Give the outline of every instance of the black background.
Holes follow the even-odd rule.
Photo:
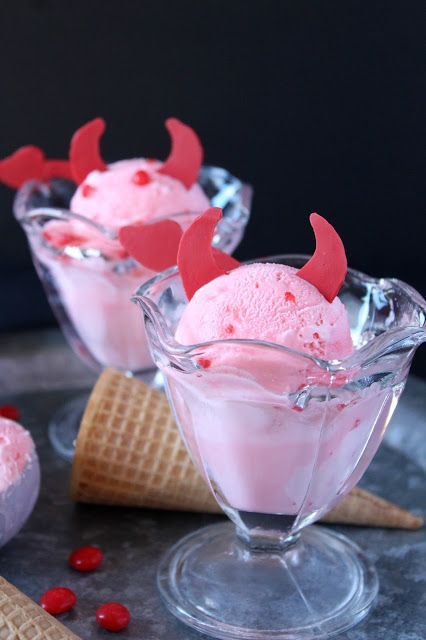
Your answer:
[[[237,256],[241,258],[284,252],[312,252],[313,238],[306,215],[315,209],[330,219],[344,238],[350,265],[375,275],[398,276],[425,293],[423,158],[424,71],[423,67],[424,5],[423,1],[231,0],[72,0],[1,0],[0,7],[1,121],[0,158],[21,145],[31,143],[41,146],[50,156],[65,157],[73,130],[97,114],[106,117],[108,128],[101,145],[105,159],[113,160],[141,155],[166,157],[169,143],[162,121],[173,114],[195,127],[204,143],[206,163],[223,166],[255,186],[253,217]],[[42,326],[54,322],[31,264],[24,236],[11,214],[12,192],[0,184],[0,290],[3,298],[0,308],[0,330]],[[425,350],[416,356],[416,372],[426,375]]]

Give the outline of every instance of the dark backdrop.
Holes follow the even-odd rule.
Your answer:
[[[2,0],[0,4],[1,116],[0,158],[26,142],[40,145],[52,156],[65,156],[71,132],[96,114],[105,116],[109,127],[102,143],[104,157],[111,160],[140,155],[165,157],[169,146],[162,120],[173,114],[193,125],[204,142],[207,163],[221,165],[254,184],[256,189],[252,221],[237,256],[244,258],[281,252],[311,252],[314,240],[306,216],[313,209],[325,214],[334,223],[344,239],[350,264],[374,275],[398,276],[426,293],[421,158],[421,127],[424,109],[422,83],[423,1],[283,0],[72,0]],[[54,322],[30,262],[24,237],[11,215],[12,192],[0,185],[0,284],[1,288],[0,329],[5,330],[41,326]],[[425,352],[416,357],[417,372],[426,374]]]

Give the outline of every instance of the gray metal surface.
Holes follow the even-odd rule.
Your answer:
[[[169,614],[160,600],[155,584],[156,567],[161,554],[182,536],[200,526],[219,521],[220,517],[120,508],[110,508],[72,504],[68,497],[69,465],[54,454],[47,440],[47,423],[54,410],[76,394],[74,390],[3,395],[0,402],[12,401],[21,407],[23,424],[30,429],[36,442],[42,465],[42,490],[36,509],[21,533],[0,551],[0,573],[36,601],[44,590],[53,586],[70,586],[78,595],[78,604],[75,610],[61,617],[62,621],[85,640],[110,637],[108,633],[98,628],[94,616],[97,606],[104,601],[118,600],[128,605],[133,617],[131,625],[119,637],[135,640],[195,640],[204,636],[186,628]],[[425,530],[414,532],[335,527],[364,548],[376,565],[381,583],[377,606],[364,623],[339,637],[343,640],[424,640],[426,636],[426,549]],[[426,473],[418,464],[399,451],[383,445],[363,480],[363,485],[380,494],[426,515]],[[414,401],[420,393],[424,401],[425,383],[416,380],[410,382],[400,413],[398,430],[419,431],[424,428],[425,412]],[[91,543],[99,545],[105,551],[105,562],[99,571],[87,575],[75,573],[67,567],[67,556],[74,547]],[[414,415],[409,411],[412,401],[416,406],[416,424],[404,424]]]
[[[67,344],[63,335],[59,329],[46,329],[37,331],[11,333],[0,335],[0,394],[29,391],[61,389],[90,386],[96,378],[96,374],[87,368],[72,351]]]

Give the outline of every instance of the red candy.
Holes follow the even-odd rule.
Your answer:
[[[81,192],[83,197],[87,198],[94,194],[96,190],[95,187],[94,187],[89,184],[84,184],[83,186],[82,184]]]
[[[57,615],[68,611],[74,607],[77,601],[77,599],[73,591],[64,587],[56,587],[45,592],[40,599],[40,604],[42,608],[52,615]]]
[[[78,246],[82,244],[88,240],[80,235],[76,234],[72,232],[68,232],[55,230],[52,232],[47,229],[43,231],[43,237],[50,243],[59,248],[62,248],[68,246]]]
[[[198,364],[205,369],[209,368],[211,365],[211,360],[207,358],[201,357],[198,360]]]
[[[3,405],[1,406],[0,407],[0,416],[8,419],[16,421],[19,419],[20,415],[19,409],[14,405]]]
[[[132,181],[135,184],[139,186],[144,186],[152,181],[149,175],[146,171],[142,170],[137,170],[133,176]]]
[[[203,159],[203,149],[200,141],[197,135],[193,129],[175,118],[168,118],[165,123],[171,137],[172,144],[171,151],[167,159],[158,170],[159,173],[166,174],[179,180],[189,189],[196,182]]]
[[[344,281],[347,271],[347,261],[344,247],[341,239],[333,227],[321,216],[313,212],[309,218],[315,234],[316,244],[316,248],[312,257],[297,273],[298,276],[304,279],[316,287],[329,302],[332,302],[337,295]]]
[[[99,625],[105,629],[112,631],[120,631],[124,629],[129,625],[131,617],[128,609],[122,604],[114,602],[110,602],[104,604],[99,607],[96,613],[96,618]]]
[[[69,566],[75,570],[82,572],[88,572],[97,569],[103,561],[103,553],[98,547],[92,546],[84,546],[73,551],[70,555],[68,561]]]
[[[182,236],[182,230],[178,223],[172,220],[167,219],[149,224],[135,224],[122,227],[119,231],[119,239],[122,245],[133,258],[146,267],[155,271],[161,271],[169,267],[176,265],[179,243]]]
[[[94,170],[105,171],[107,167],[100,154],[99,145],[100,138],[105,130],[105,121],[99,117],[90,121],[77,130],[72,137],[69,154],[72,176],[77,184],[81,184],[89,173]]]
[[[189,301],[198,289],[215,278],[226,273],[239,266],[239,262],[230,256],[212,248],[211,243],[213,238],[216,225],[222,216],[221,208],[210,208],[197,218],[193,222],[183,235],[179,247],[177,262],[185,291]]]

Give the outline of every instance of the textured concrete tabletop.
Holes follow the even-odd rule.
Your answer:
[[[195,640],[205,637],[188,629],[172,617],[163,606],[155,586],[156,567],[161,554],[182,536],[198,527],[220,520],[219,516],[208,516],[143,510],[74,505],[67,499],[69,465],[54,454],[47,439],[47,423],[54,410],[76,395],[75,387],[79,382],[86,387],[95,379],[67,350],[57,333],[49,332],[41,334],[0,339],[0,403],[10,401],[20,405],[23,424],[31,430],[39,452],[43,474],[41,495],[33,515],[17,537],[0,550],[0,573],[36,601],[44,590],[55,585],[70,586],[77,594],[80,602],[75,610],[60,619],[84,640],[110,637],[108,633],[98,628],[93,616],[98,604],[110,600],[119,600],[128,605],[133,615],[132,624],[119,637],[134,640]],[[424,640],[426,636],[426,542],[425,529],[415,532],[336,527],[361,546],[376,565],[380,580],[380,592],[376,607],[365,621],[355,628],[339,636],[343,640]],[[425,461],[426,382],[411,378],[384,443],[361,483],[381,495],[426,515],[426,473],[423,465]],[[68,569],[66,560],[71,548],[91,543],[100,545],[107,556],[102,568],[93,574],[77,574]]]

